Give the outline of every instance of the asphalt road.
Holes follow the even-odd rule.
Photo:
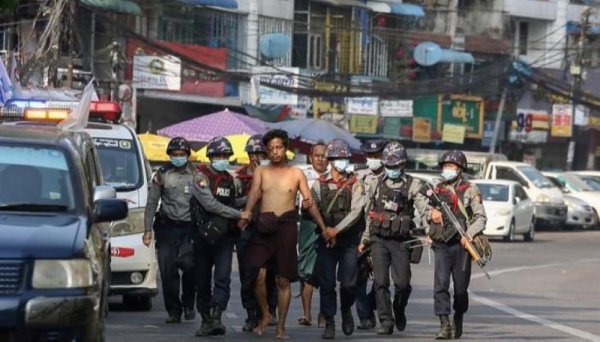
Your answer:
[[[475,340],[587,340],[600,341],[600,231],[577,231],[573,232],[553,232],[537,233],[533,243],[520,242],[508,243],[493,241],[493,258],[488,267],[492,280],[487,280],[475,264],[470,289],[470,308],[465,319],[465,332],[462,339]],[[197,339],[194,334],[200,323],[200,319],[176,325],[165,325],[166,314],[160,296],[154,299],[154,309],[149,312],[125,312],[119,303],[119,297],[111,298],[111,308],[106,325],[108,341],[191,341]],[[369,341],[401,338],[411,340],[431,340],[439,327],[438,319],[433,314],[432,283],[433,266],[428,263],[428,256],[425,250],[421,263],[413,267],[413,291],[407,310],[408,323],[405,331],[384,337],[376,335],[374,330],[366,332],[356,331],[350,338],[343,335],[338,317],[336,338]],[[221,340],[274,340],[274,327],[270,328],[264,336],[259,337],[241,330],[246,315],[240,302],[238,277],[236,272],[233,276],[232,298],[223,319],[228,330],[226,336],[211,338]],[[315,326],[302,328],[296,323],[302,312],[300,298],[293,298],[287,321],[287,331],[292,339],[311,341],[320,339],[321,330]],[[313,299],[313,322],[318,314],[318,292]],[[295,283],[293,293],[298,294],[299,286]]]

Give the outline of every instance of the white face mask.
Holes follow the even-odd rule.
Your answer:
[[[347,159],[338,159],[333,161],[333,167],[335,167],[337,171],[341,172],[345,172],[349,165],[349,160]]]
[[[376,171],[380,169],[383,166],[382,161],[381,159],[373,158],[367,158],[367,165],[372,171]]]

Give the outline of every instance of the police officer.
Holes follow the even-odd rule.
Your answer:
[[[241,287],[240,293],[242,305],[247,312],[247,317],[244,327],[241,329],[246,332],[250,332],[258,325],[259,313],[259,308],[254,295],[254,281],[258,274],[257,270],[252,270],[248,268],[245,256],[246,248],[251,239],[255,231],[256,219],[253,219],[248,227],[242,231],[236,247]],[[257,166],[267,166],[271,162],[268,158],[266,148],[262,140],[263,136],[261,134],[251,135],[245,146],[245,151],[248,155],[249,159],[249,164],[243,166],[236,171],[236,175],[241,184],[241,191],[243,196],[247,197],[252,183],[253,173]],[[277,290],[275,282],[275,278],[273,274],[267,274],[267,286],[269,309],[273,318],[272,325],[276,317],[275,313],[277,305]]]
[[[430,208],[428,236],[431,240],[431,246],[435,254],[434,283],[434,313],[439,316],[441,327],[435,338],[442,339],[461,338],[463,330],[463,317],[468,309],[468,290],[471,274],[471,266],[470,257],[464,247],[467,240],[459,235],[447,220],[443,219],[440,211],[434,208]],[[439,194],[441,200],[448,203],[451,208],[455,208],[455,215],[467,233],[470,241],[485,228],[487,218],[482,204],[480,191],[475,185],[464,180],[462,174],[467,167],[467,158],[462,152],[454,150],[445,152],[439,160],[444,180],[435,187],[434,191]],[[454,295],[454,317],[454,337],[452,333],[452,326],[449,319],[451,304],[449,289],[451,277],[453,279]]]
[[[370,243],[373,262],[374,281],[376,288],[376,304],[381,325],[377,332],[379,334],[389,334],[393,332],[394,322],[398,331],[403,331],[406,326],[406,318],[405,311],[411,291],[410,245],[407,241],[412,240],[411,231],[414,227],[413,219],[415,205],[420,213],[427,207],[427,200],[420,191],[421,187],[420,182],[404,172],[407,159],[406,149],[398,142],[389,142],[383,150],[382,157],[384,173],[380,175],[370,184],[368,192],[370,196],[365,209],[367,216],[366,220],[368,229],[364,232],[359,250],[361,253]],[[390,267],[395,289],[393,306],[390,297]]]
[[[229,141],[222,137],[217,137],[208,142],[206,155],[210,160],[210,165],[200,165],[199,170],[199,179],[194,185],[192,205],[193,217],[199,231],[199,235],[194,241],[195,262],[197,279],[197,306],[202,318],[202,324],[195,336],[225,335],[225,329],[221,319],[223,311],[227,308],[230,297],[230,289],[233,251],[235,243],[239,237],[239,232],[236,226],[237,220],[242,218],[247,219],[251,217],[250,213],[242,212],[238,210],[243,204],[235,201],[241,195],[239,186],[227,169],[229,165],[229,157],[233,155],[233,150]]]
[[[359,257],[357,285],[356,310],[360,321],[357,329],[370,329],[376,327],[376,319],[374,313],[376,308],[375,299],[375,284],[372,285],[371,291],[367,294],[367,289],[371,265],[370,261],[370,253],[367,252]],[[366,164],[367,168],[357,171],[357,177],[363,181],[365,185],[366,198],[369,198],[368,190],[371,182],[377,179],[384,169],[381,158],[383,150],[386,144],[385,140],[378,139],[376,140],[368,140],[361,146],[361,150],[365,152],[367,161]]]
[[[193,269],[186,269],[180,278],[178,263],[179,248],[192,237],[194,228],[190,215],[190,202],[194,182],[199,181],[199,175],[195,169],[188,161],[191,151],[190,145],[184,138],[176,137],[169,142],[166,152],[170,157],[171,162],[161,167],[155,174],[150,185],[145,212],[145,232],[143,236],[144,245],[149,246],[152,240],[152,228],[156,236],[156,246],[158,254],[158,260],[162,283],[163,296],[165,307],[168,313],[167,323],[180,323],[182,312],[186,320],[191,320],[195,318],[194,304],[195,298],[195,279]],[[161,203],[160,208],[157,213],[159,199]],[[182,289],[182,294],[180,299],[180,285]]]
[[[363,218],[364,186],[362,182],[345,170],[349,167],[350,147],[346,141],[339,139],[334,139],[327,144],[326,156],[332,166],[331,171],[321,176],[318,181],[313,184],[311,190],[314,203],[319,209],[328,227],[317,242],[320,291],[320,310],[326,321],[325,330],[322,335],[321,339],[335,339],[335,324],[334,317],[337,311],[336,294],[336,272],[340,285],[340,296],[342,320],[342,330],[345,335],[351,335],[354,330],[354,323],[351,308],[354,303],[356,294],[357,266],[357,249],[360,237],[360,231],[364,224],[359,221]]]

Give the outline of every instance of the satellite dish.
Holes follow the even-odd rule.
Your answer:
[[[292,44],[291,43],[291,38],[287,35],[280,33],[272,33],[260,37],[259,46],[260,51],[263,56],[269,59],[276,59],[284,57],[290,53]]]

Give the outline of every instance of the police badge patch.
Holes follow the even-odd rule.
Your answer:
[[[208,179],[205,175],[199,175],[198,179],[196,183],[196,186],[201,189],[208,187],[209,184]]]

